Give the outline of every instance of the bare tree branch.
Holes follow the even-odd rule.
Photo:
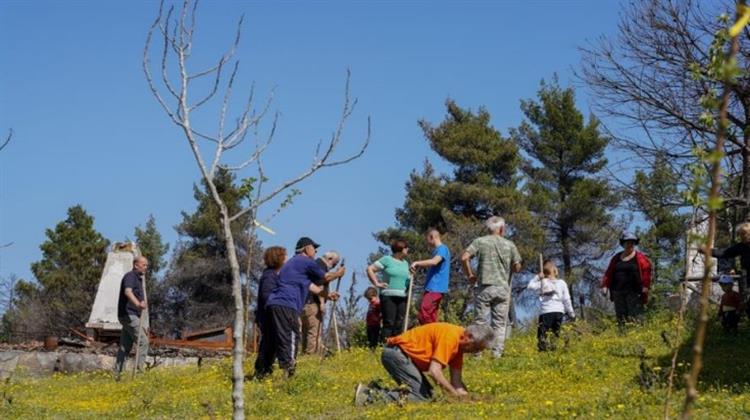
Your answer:
[[[260,157],[271,143],[273,140],[277,125],[278,121],[279,114],[277,112],[273,120],[271,129],[267,139],[264,143],[257,145],[255,150],[251,156],[245,161],[235,166],[222,165],[222,167],[228,170],[233,171],[237,171],[241,170],[250,165],[257,162],[259,168],[260,176],[263,177],[263,172],[262,167],[259,161]]]
[[[705,124],[704,116],[708,115],[717,121],[718,111],[707,113],[700,100],[711,96],[716,97],[723,85],[710,70],[709,44],[723,24],[716,17],[735,8],[735,1],[707,3],[694,0],[651,0],[647,2],[633,2],[627,5],[621,17],[616,38],[603,37],[581,48],[583,58],[580,68],[575,71],[576,76],[592,90],[595,112],[625,125],[624,130],[636,130],[638,135],[631,137],[610,134],[618,150],[642,162],[651,162],[656,155],[668,156],[668,165],[684,179],[689,179],[689,169],[700,162],[695,153],[696,149],[706,151],[712,150],[718,130],[715,124]],[[729,90],[730,94],[726,115],[729,125],[725,133],[725,152],[736,151],[725,155],[723,165],[732,176],[739,177],[743,188],[741,195],[750,203],[750,136],[750,75],[744,72]],[[740,36],[738,60],[739,68],[750,69],[750,32],[746,30]],[[750,206],[732,200],[729,205],[738,206],[741,213],[748,213]]]
[[[170,7],[165,22],[162,32],[164,36],[164,41],[161,64],[161,71],[162,81],[167,88],[168,91],[174,98],[179,100],[179,96],[175,89],[171,84],[168,77],[167,61],[169,46],[171,45],[176,49],[176,45],[168,35],[168,27],[171,15],[173,11],[173,7]]]
[[[13,136],[14,131],[12,130],[14,129],[9,129],[8,135],[7,136],[0,145],[0,151],[2,151],[10,142]]]
[[[351,114],[356,101],[351,102],[349,91],[351,73],[347,71],[344,102],[340,119],[336,130],[326,148],[326,151],[323,156],[315,159],[309,168],[297,176],[284,182],[278,186],[271,192],[254,203],[249,207],[239,211],[229,218],[233,221],[236,220],[253,209],[253,207],[259,207],[278,196],[281,192],[295,185],[309,177],[322,168],[338,166],[348,163],[362,156],[369,145],[371,138],[371,122],[368,116],[367,131],[365,139],[359,150],[355,153],[345,158],[338,160],[329,161],[334,151],[342,138],[344,125]]]

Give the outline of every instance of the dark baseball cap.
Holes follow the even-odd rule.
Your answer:
[[[316,249],[320,247],[320,245],[308,237],[301,237],[297,242],[295,249],[296,250],[298,251],[309,245],[311,245]]]

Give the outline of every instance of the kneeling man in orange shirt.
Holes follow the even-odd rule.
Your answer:
[[[361,384],[357,386],[355,394],[355,404],[363,405],[378,401],[399,401],[403,396],[412,401],[426,401],[432,398],[432,386],[425,377],[425,373],[432,377],[439,386],[447,393],[454,396],[464,396],[468,394],[462,379],[463,354],[479,352],[485,349],[492,343],[494,336],[492,329],[485,325],[474,324],[466,328],[447,323],[430,323],[410,330],[402,334],[388,339],[381,358],[381,362],[392,378],[400,385],[405,385],[408,389],[408,394],[398,390],[384,390],[377,387],[367,387]],[[450,381],[443,374],[443,368],[450,366]]]

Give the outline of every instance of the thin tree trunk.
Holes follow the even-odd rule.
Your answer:
[[[572,261],[570,247],[570,239],[566,228],[562,230],[561,238],[563,267],[566,281],[568,285],[569,291],[570,296],[573,296],[573,292],[572,287],[574,280],[572,277]]]
[[[699,315],[693,349],[693,361],[690,372],[686,377],[686,395],[682,415],[683,420],[692,417],[692,407],[698,395],[698,379],[703,363],[702,358],[708,320],[709,297],[712,284],[710,259],[706,257],[706,262],[702,284]],[[708,199],[708,230],[705,250],[713,250],[716,230],[717,209],[714,202],[720,198],[721,170],[721,159],[716,159],[711,165],[711,187]],[[720,106],[717,135],[714,152],[720,156],[724,149],[724,143],[728,122],[727,115],[731,92],[728,82],[725,81]],[[731,62],[732,58],[736,56],[739,48],[739,40],[736,35],[731,42],[731,46],[727,62]]]
[[[750,201],[750,132],[748,132],[748,127],[746,127],[743,134],[743,139],[744,145],[742,153],[742,174],[741,178],[742,188],[742,195],[745,200],[745,202],[739,206],[736,214],[740,216],[739,219],[734,221],[738,224],[742,223],[748,220],[749,213],[748,212]],[[745,303],[745,298],[747,291],[746,276],[742,275],[738,280],[738,285],[741,302]],[[750,108],[746,108],[746,120],[750,120]]]
[[[244,319],[244,303],[242,297],[242,287],[241,282],[240,267],[236,252],[234,240],[231,230],[231,224],[228,212],[226,207],[222,202],[221,207],[221,219],[225,237],[228,257],[232,275],[232,292],[235,308],[235,315],[233,324],[232,379],[233,420],[245,419],[244,408],[244,351],[243,340],[245,324]]]
[[[245,273],[246,277],[245,305],[244,303],[243,314],[244,324],[247,328],[249,324],[249,313],[250,303],[251,287],[252,263],[255,256],[254,254],[255,238],[255,228],[251,227],[249,234],[250,236],[248,239],[248,253],[246,271]],[[247,330],[243,330],[243,348],[247,349]],[[255,216],[255,212],[251,213],[252,226],[254,226]]]
[[[745,127],[743,135],[743,140],[744,146],[742,152],[742,174],[741,178],[742,186],[742,196],[745,201],[740,207],[739,215],[740,217],[739,223],[746,221],[749,215],[750,201],[750,132],[747,131],[749,127]],[[746,117],[750,118],[750,116]]]

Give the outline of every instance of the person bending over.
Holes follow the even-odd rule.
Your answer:
[[[462,380],[463,354],[479,352],[488,347],[494,339],[494,333],[488,325],[474,324],[466,328],[448,323],[430,323],[410,330],[400,335],[389,338],[381,356],[381,361],[388,374],[400,385],[405,386],[406,390],[386,390],[379,387],[368,387],[360,383],[355,390],[355,404],[360,406],[379,401],[396,402],[405,398],[410,401],[426,401],[432,398],[432,387],[424,374],[431,376],[447,395],[459,397],[467,396],[468,392]],[[444,376],[443,371],[448,366],[450,371],[449,379]]]

